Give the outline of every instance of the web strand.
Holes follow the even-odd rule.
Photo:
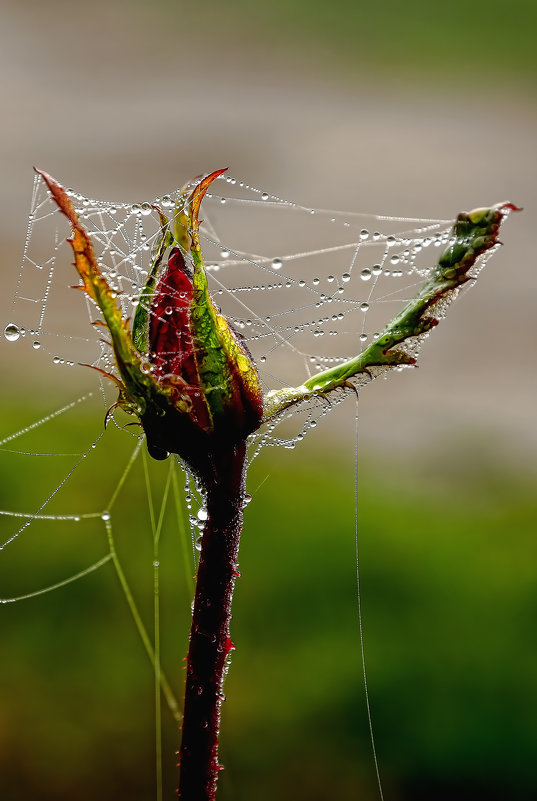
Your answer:
[[[369,734],[380,800],[384,801],[384,797],[377,754],[372,718],[366,667],[365,645],[363,621],[360,572],[359,525],[359,402],[357,394],[356,399],[355,426],[355,466],[354,489],[355,545],[356,567],[357,610],[358,616],[360,646],[365,702],[366,706]]]
[[[316,372],[345,361],[378,336],[385,323],[436,261],[435,246],[445,245],[450,234],[446,221],[314,209],[263,191],[233,177],[219,177],[214,190],[205,196],[200,237],[213,297],[250,347],[265,390],[299,384]],[[13,310],[13,322],[6,327],[6,338],[21,345],[30,344],[38,358],[52,361],[60,370],[84,362],[107,372],[116,372],[113,355],[99,331],[89,325],[100,317],[90,298],[74,297],[66,285],[70,277],[75,284],[69,251],[64,239],[70,232],[39,177],[34,186],[28,232]],[[155,207],[170,217],[179,194],[178,190],[149,202],[129,204],[93,200],[68,189],[83,225],[87,228],[101,269],[113,288],[125,316],[133,318],[161,230]],[[286,446],[300,442],[313,424],[327,413],[326,405],[313,398],[296,416],[295,433],[288,432],[290,417],[283,414],[277,436],[275,427],[254,437],[253,449],[278,442]],[[67,309],[83,301],[88,319],[80,318],[69,328],[57,324],[57,308]],[[114,389],[101,383],[104,404],[110,404]]]

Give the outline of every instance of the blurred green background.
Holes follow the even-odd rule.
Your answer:
[[[331,2],[215,3],[140,2],[19,4],[6,0],[0,54],[8,80],[3,92],[3,280],[2,317],[7,323],[25,231],[33,162],[90,196],[134,200],[164,193],[194,173],[225,165],[257,185],[316,206],[435,217],[508,198],[527,208],[505,228],[504,248],[424,349],[420,370],[369,387],[360,400],[359,511],[361,582],[371,707],[386,801],[431,799],[534,799],[537,794],[537,648],[534,635],[537,598],[535,423],[535,272],[533,268],[535,189],[535,3],[462,4]],[[237,647],[227,681],[223,720],[220,801],[378,798],[364,700],[357,611],[354,539],[354,406],[349,400],[294,451],[267,451],[253,464],[232,630]],[[111,564],[56,593],[0,607],[0,798],[15,801],[154,799],[154,714],[151,672]],[[102,522],[75,523],[36,523],[0,554],[0,598],[26,593],[71,575],[107,553]],[[81,394],[89,377],[28,370],[17,347],[3,342],[2,438]],[[112,517],[118,548],[148,628],[152,618],[152,552],[141,467],[137,462]],[[164,667],[179,697],[191,602],[178,528],[171,513],[162,534],[162,630]],[[49,509],[78,512],[104,508],[133,447],[132,438],[112,431]],[[2,509],[35,509],[73,464],[69,457],[28,457],[0,452]],[[100,434],[103,414],[80,408],[20,440],[20,449],[77,452]],[[174,798],[176,726],[164,709],[165,797]],[[168,464],[152,466],[155,497],[161,494]],[[14,532],[15,521],[2,518],[2,532]]]

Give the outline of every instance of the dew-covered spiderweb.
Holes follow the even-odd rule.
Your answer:
[[[4,333],[7,348],[28,375],[34,374],[43,415],[24,419],[14,430],[4,418],[0,435],[0,456],[11,487],[24,482],[25,492],[5,491],[1,515],[0,565],[11,557],[0,593],[4,603],[36,596],[94,574],[112,562],[154,670],[157,708],[161,690],[175,720],[180,720],[180,705],[161,667],[159,584],[162,567],[161,536],[167,515],[185,532],[180,557],[184,565],[185,599],[191,597],[200,529],[206,516],[199,488],[175,458],[151,471],[140,427],[122,411],[114,410],[104,431],[104,415],[117,399],[115,384],[86,365],[114,373],[114,359],[105,328],[94,325],[101,313],[84,293],[71,288],[79,283],[68,242],[69,228],[39,175],[35,180],[22,264]],[[243,336],[257,366],[264,391],[299,385],[314,373],[349,359],[370,343],[417,292],[450,237],[450,220],[412,219],[311,208],[281,198],[232,177],[221,176],[202,203],[200,239],[213,300]],[[171,216],[178,191],[138,204],[98,201],[68,190],[83,225],[89,233],[100,267],[117,295],[124,317],[133,319],[148,272],[161,225],[158,210]],[[115,546],[116,512],[124,498],[125,510],[139,502],[153,538],[146,546],[148,564],[152,565],[153,620],[144,620],[130,587],[138,577],[127,578]],[[352,391],[344,388],[325,398],[311,398],[267,424],[251,437],[251,459],[266,446],[293,447]],[[62,550],[73,548],[72,573],[55,575],[53,555],[46,555],[42,587],[26,586],[22,567],[27,547],[46,549],[53,530]],[[56,407],[47,402],[47,387],[54,387],[53,397],[65,392],[65,402]],[[142,499],[129,489],[133,474],[140,478]],[[375,368],[355,382],[358,389],[381,369]],[[159,711],[157,715],[157,766],[161,749]],[[76,559],[80,537],[85,541],[82,562]],[[162,776],[157,767],[157,799],[162,796]]]

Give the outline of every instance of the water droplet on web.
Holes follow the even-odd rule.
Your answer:
[[[35,341],[32,343],[32,347],[37,350],[38,349],[42,346],[41,345],[39,341]]]
[[[396,242],[396,238],[392,235],[391,235],[386,238],[386,243],[388,247],[389,247],[393,246]]]
[[[368,281],[371,279],[372,273],[370,269],[368,268],[364,268],[361,272],[361,279],[364,281]]]
[[[363,333],[360,336],[360,341],[365,342],[367,340],[368,336],[367,334]]]
[[[382,272],[382,268],[380,264],[375,264],[371,269],[372,274],[376,276],[380,275]]]
[[[221,252],[221,256],[223,259],[227,259],[228,258],[230,254],[228,250],[224,249],[222,249]]]
[[[195,548],[197,551],[201,551],[202,547],[202,535],[198,536],[195,542]]]
[[[243,502],[243,508],[244,508],[251,502],[252,498],[253,497],[249,494],[245,494]]]
[[[342,281],[346,283],[350,281],[351,279],[351,275],[348,273],[344,273],[342,276]]]
[[[132,204],[131,209],[131,213],[135,214],[137,215],[141,213],[141,208],[140,204]]]
[[[316,277],[316,278],[313,279],[312,283],[315,287],[316,286],[320,283],[320,279]]]
[[[109,521],[111,516],[110,517],[110,513],[108,511],[104,511],[101,515],[101,519],[105,522]]]
[[[141,214],[145,216],[148,216],[151,212],[151,204],[147,202],[145,202],[141,204]]]
[[[369,236],[369,231],[366,229],[362,229],[360,232],[360,239],[362,240],[366,240]]]
[[[4,332],[5,339],[11,342],[19,339],[20,333],[20,329],[15,324],[11,323],[5,327]]]
[[[267,201],[269,198],[269,194],[265,192],[263,192],[261,196],[261,198],[263,201]]]
[[[54,357],[53,358],[53,363],[55,364],[59,364],[61,361],[60,357],[56,356]]]
[[[199,521],[206,521],[208,518],[208,513],[206,509],[204,508],[200,508],[197,513],[197,517]]]
[[[279,269],[281,268],[283,263],[281,258],[274,258],[271,264],[273,269]]]
[[[155,568],[159,567],[160,564],[159,561],[155,560],[153,563],[153,565]]]
[[[362,302],[360,305],[360,310],[363,312],[365,312],[369,310],[369,304],[366,302]]]

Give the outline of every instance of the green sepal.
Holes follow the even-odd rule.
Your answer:
[[[200,386],[204,389],[207,404],[216,430],[220,422],[231,430],[237,428],[249,433],[259,425],[262,412],[262,394],[256,369],[251,357],[226,319],[215,306],[210,295],[199,239],[199,211],[201,202],[211,182],[226,170],[218,170],[206,176],[195,185],[188,199],[184,200],[182,192],[181,204],[175,215],[175,232],[183,236],[183,243],[188,243],[193,267],[193,296],[191,306],[191,331],[198,368]]]
[[[263,399],[264,411],[263,421],[270,419],[286,408],[315,395],[323,395],[337,388],[353,386],[350,380],[362,374],[372,378],[369,368],[389,368],[415,364],[415,359],[403,345],[408,339],[417,341],[438,323],[436,313],[440,313],[440,305],[451,301],[460,287],[473,277],[467,274],[482,254],[499,243],[497,237],[501,223],[508,212],[519,209],[511,203],[506,202],[487,208],[480,208],[467,213],[460,213],[455,221],[448,244],[429,277],[418,293],[388,325],[379,337],[358,355],[337,366],[315,374],[298,387],[287,387],[269,392]]]

